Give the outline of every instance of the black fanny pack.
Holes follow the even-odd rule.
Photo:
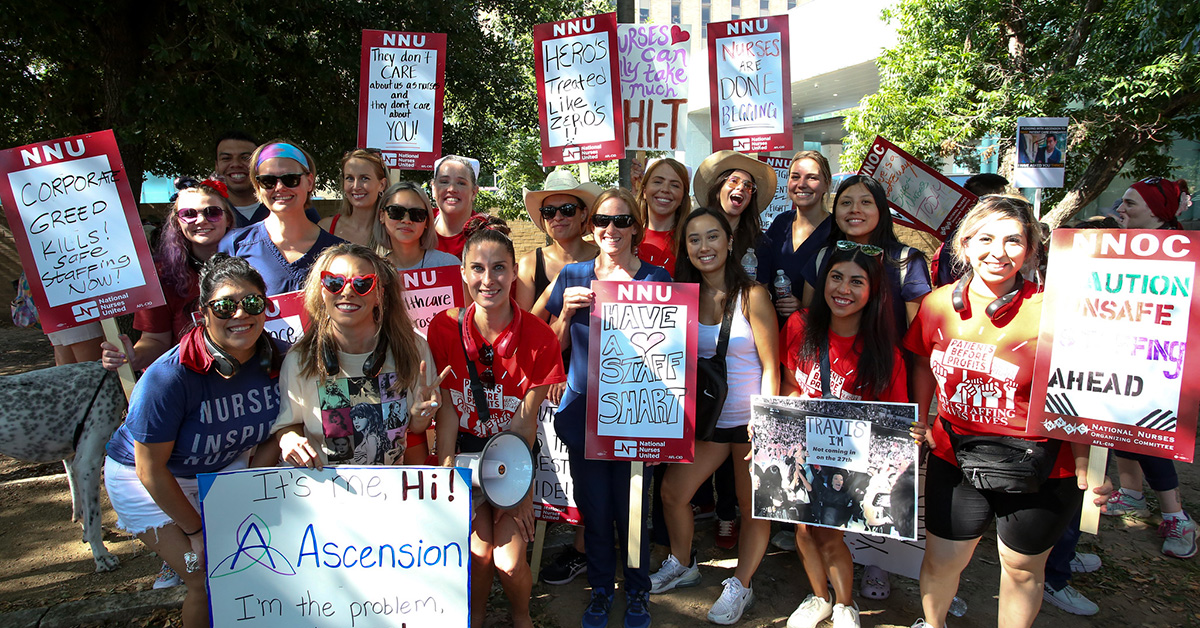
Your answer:
[[[1011,436],[957,434],[946,418],[940,418],[947,434],[966,483],[978,489],[1007,493],[1036,493],[1049,477],[1058,457],[1062,443],[1058,440],[1034,441]]]

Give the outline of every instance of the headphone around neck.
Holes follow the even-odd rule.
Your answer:
[[[229,379],[235,376],[239,371],[243,364],[211,340],[206,328],[202,333],[205,348],[212,359],[212,366],[222,378]],[[277,370],[281,359],[275,347],[268,334],[264,330],[256,343],[256,355],[259,359],[260,366],[266,374]]]
[[[384,365],[389,344],[386,332],[381,327],[376,345],[365,361],[362,368],[363,375],[367,377],[376,377]],[[336,348],[332,342],[321,343],[322,361],[326,376],[334,378],[340,371],[340,366]]]
[[[1021,293],[1025,279],[1018,273],[1014,287],[1011,291],[997,298],[986,306],[985,313],[991,321],[995,321],[1005,315],[1013,308],[1015,299]],[[966,293],[974,273],[966,273],[957,283],[952,292],[952,304],[955,311],[961,313],[969,311],[969,300]]]

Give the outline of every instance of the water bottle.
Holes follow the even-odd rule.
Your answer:
[[[957,596],[952,599],[949,609],[949,613],[956,617],[963,617],[967,611],[967,604],[964,600]]]
[[[773,283],[776,299],[783,299],[792,295],[792,282],[783,269],[779,269]]]
[[[749,247],[740,262],[742,266],[751,279],[755,279],[757,275],[758,261],[753,248]]]

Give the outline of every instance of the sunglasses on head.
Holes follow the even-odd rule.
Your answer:
[[[731,176],[726,180],[726,184],[730,187],[734,189],[740,188],[752,194],[756,190],[756,186],[753,181],[740,178],[736,176]]]
[[[191,189],[197,189],[202,187],[207,188],[216,193],[224,198],[228,199],[228,190],[226,185],[222,181],[211,179],[199,180],[193,177],[187,176],[175,178],[173,184],[176,191],[168,200],[173,203],[178,199],[180,192]]]
[[[423,207],[407,207],[393,204],[385,206],[383,209],[386,213],[389,219],[396,221],[401,221],[406,214],[412,222],[422,223],[426,221],[429,215],[428,210]]]
[[[366,296],[375,288],[377,276],[372,274],[351,277],[349,278],[343,275],[332,273],[328,271],[322,271],[320,280],[324,289],[331,293],[336,295],[342,293],[347,283],[351,285],[352,290],[360,296]]]
[[[212,205],[201,208],[182,208],[177,211],[178,218],[185,223],[194,223],[199,222],[202,216],[210,222],[217,222],[221,220],[224,215],[224,208],[217,206]]]
[[[240,301],[227,297],[209,301],[206,305],[216,318],[223,320],[231,319],[240,307],[247,315],[254,316],[262,314],[267,306],[267,300],[265,296],[257,294],[253,294],[243,297]]]
[[[857,248],[866,255],[874,257],[879,256],[883,253],[883,249],[879,246],[868,244],[862,244],[847,240],[839,240],[836,245],[839,250],[845,251],[849,251]]]
[[[548,221],[553,219],[557,213],[561,213],[563,217],[570,218],[576,215],[580,205],[576,203],[566,203],[559,206],[544,206],[539,209],[540,213],[544,220]]]
[[[281,175],[259,175],[254,178],[264,189],[271,189],[275,188],[278,182],[282,182],[285,187],[290,188],[294,188],[300,185],[301,180],[305,173],[289,173]]]
[[[494,387],[496,383],[494,372],[492,367],[494,360],[494,348],[488,344],[482,344],[479,350],[479,360],[486,368],[479,376],[481,382],[486,386],[490,388]]]
[[[598,228],[606,228],[611,224],[621,229],[632,227],[635,223],[635,217],[630,214],[611,215],[595,214],[591,218],[592,224]]]

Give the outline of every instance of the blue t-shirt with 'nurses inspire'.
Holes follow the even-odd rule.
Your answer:
[[[174,476],[189,478],[201,473],[219,471],[242,454],[270,437],[270,429],[279,412],[278,377],[269,377],[256,358],[244,364],[232,379],[224,379],[213,369],[202,375],[181,364],[178,344],[153,363],[138,382],[131,397],[128,416],[107,445],[108,456],[125,465],[134,466],[134,442],[149,443],[175,442],[167,467]]]
[[[322,230],[314,244],[302,257],[293,262],[287,262],[283,254],[271,240],[264,223],[260,222],[247,227],[229,232],[220,242],[218,251],[231,255],[244,258],[260,273],[266,285],[268,295],[275,295],[301,290],[310,269],[322,251],[328,247],[343,243],[342,239]]]

